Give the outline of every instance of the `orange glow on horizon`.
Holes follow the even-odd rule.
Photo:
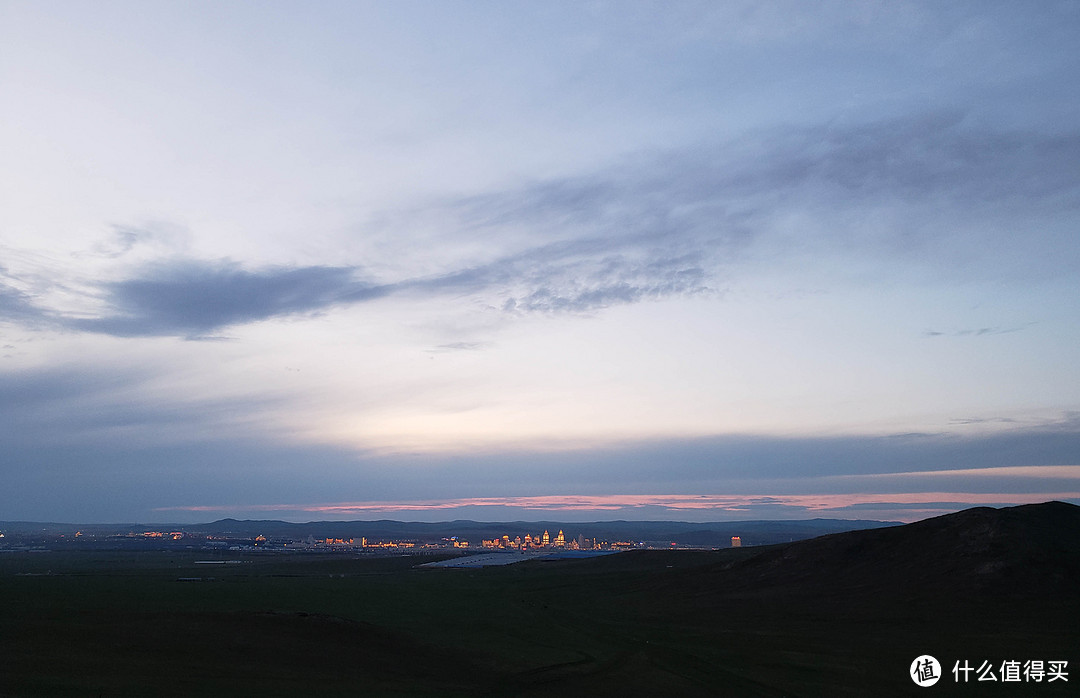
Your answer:
[[[675,511],[715,510],[719,513],[749,513],[755,505],[771,505],[797,507],[817,515],[854,506],[871,508],[875,505],[911,505],[910,510],[928,516],[945,512],[938,509],[920,509],[919,505],[943,503],[965,506],[1026,504],[1065,499],[1080,499],[1080,492],[1034,493],[1021,494],[1001,493],[918,492],[910,493],[813,494],[803,495],[561,495],[510,497],[486,497],[428,500],[348,502],[313,504],[275,504],[162,507],[154,511],[219,512],[224,511],[276,512],[289,511],[317,514],[340,515],[358,515],[397,512],[448,510],[466,507],[506,507],[534,511],[561,512],[595,511],[599,513],[642,507],[660,507]]]

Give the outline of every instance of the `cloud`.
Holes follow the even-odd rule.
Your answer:
[[[183,259],[178,262],[158,264],[144,271],[144,276],[101,285],[112,313],[96,318],[65,318],[62,324],[74,329],[120,336],[176,335],[198,337],[229,326],[261,321],[270,318],[317,311],[336,305],[361,301],[385,295],[385,288],[356,281],[356,269],[345,267],[312,267],[272,268],[250,271],[227,262],[211,263]]]
[[[739,242],[739,231],[724,230],[725,224],[740,219],[731,212],[768,202],[800,192],[816,196],[831,190],[847,197],[847,207],[871,199],[911,202],[919,200],[966,206],[990,203],[1029,206],[1047,202],[1069,209],[1077,208],[1080,180],[1075,163],[1080,157],[1080,132],[1049,134],[1030,131],[997,131],[965,125],[963,114],[934,112],[861,124],[841,123],[755,132],[738,142],[697,145],[691,149],[641,153],[593,174],[543,182],[455,202],[462,224],[470,228],[528,224],[551,236],[561,229],[591,228],[606,231],[604,238],[642,243],[686,238],[689,233],[705,233],[711,241]]]
[[[505,310],[520,313],[587,312],[613,306],[680,296],[703,295],[711,292],[706,271],[691,260],[685,257],[637,263],[621,258],[608,259],[600,264],[568,263],[560,269],[547,268],[535,275],[518,296],[511,292],[501,306]]]
[[[903,200],[932,198],[967,204],[991,202],[1028,203],[1070,194],[1062,204],[1071,208],[1078,204],[1075,195],[1080,179],[1073,164],[1080,155],[1080,133],[1055,134],[995,131],[965,126],[962,113],[931,113],[867,124],[818,126],[790,133],[752,169],[753,176],[742,179],[744,191],[761,187],[777,190],[799,188],[811,184],[825,185],[862,196],[873,195]]]
[[[1062,233],[1057,214],[1080,207],[1080,133],[1006,132],[968,126],[961,114],[932,113],[861,124],[838,123],[749,134],[741,141],[638,154],[587,174],[528,183],[383,216],[375,226],[404,246],[400,260],[378,281],[361,279],[358,265],[248,268],[236,262],[173,258],[130,269],[122,280],[82,283],[107,306],[95,316],[64,314],[41,305],[41,297],[0,284],[0,315],[12,321],[121,336],[211,336],[228,327],[375,300],[394,294],[421,298],[461,295],[509,313],[591,313],[611,306],[725,292],[749,264],[794,263],[807,257],[870,260],[877,277],[913,266],[990,279],[1033,274],[1073,273],[1080,260],[1080,245]],[[140,229],[116,228],[116,239],[100,252],[119,259],[149,234]],[[928,337],[949,334],[980,336],[1024,329],[991,326],[950,332],[927,330]],[[433,228],[429,245],[411,231],[421,223]],[[1018,220],[1028,228],[1017,236]]]
[[[410,279],[394,284],[394,291],[429,293],[472,293],[501,299],[494,305],[517,312],[582,312],[622,304],[709,292],[708,274],[700,265],[700,255],[696,253],[672,255],[670,250],[642,248],[636,241],[613,241],[603,238],[584,238],[543,244],[518,253],[504,255],[486,263],[426,278]]]
[[[429,353],[440,353],[466,351],[478,351],[486,348],[489,344],[485,342],[452,342],[439,345],[429,350]]]
[[[597,260],[580,254],[581,243],[539,249],[499,259],[488,264],[435,276],[378,284],[358,280],[356,267],[277,267],[249,270],[228,261],[210,262],[182,259],[140,268],[139,274],[123,281],[103,283],[98,287],[109,310],[98,317],[70,317],[33,307],[28,296],[17,297],[24,317],[34,317],[68,329],[123,337],[174,336],[203,339],[224,328],[278,317],[323,311],[333,307],[372,301],[393,294],[431,295],[496,293],[505,297],[500,304],[505,310],[517,312],[584,312],[619,304],[708,292],[704,271],[687,258],[633,260],[617,255]]]
[[[923,335],[928,337],[951,336],[965,337],[970,336],[978,337],[992,335],[1008,334],[1023,331],[1035,323],[1028,323],[1022,326],[1004,327],[984,327],[976,329],[964,329],[947,332],[935,330],[930,330],[924,331]]]
[[[503,286],[503,301],[519,312],[575,311],[722,289],[750,260],[797,260],[825,253],[843,258],[870,260],[884,271],[922,266],[943,273],[993,279],[1072,272],[1080,261],[1080,248],[1061,227],[1060,214],[1080,208],[1080,132],[1004,131],[969,125],[961,113],[929,113],[859,124],[841,123],[755,132],[736,142],[700,144],[691,149],[639,153],[591,173],[530,183],[446,202],[418,214],[478,248],[510,250],[494,260],[438,279],[435,284],[473,282],[477,289]],[[1024,327],[990,327],[973,329],[974,334],[1012,332]]]
[[[969,418],[952,418],[949,423],[952,425],[969,425],[993,423],[1015,423],[1018,421],[1014,418],[1002,417],[996,417],[984,418],[973,417]]]
[[[75,253],[76,257],[86,255],[114,259],[124,256],[136,247],[139,243],[153,238],[153,233],[146,230],[125,226],[113,226],[113,234],[110,239],[95,244],[88,253]]]
[[[9,461],[0,465],[17,466],[19,456],[35,458],[48,452],[52,447],[86,449],[88,454],[115,442],[134,448],[155,444],[214,442],[224,438],[249,436],[257,431],[250,423],[252,417],[281,407],[287,398],[281,395],[222,395],[211,397],[191,398],[162,387],[157,381],[160,367],[151,365],[82,367],[74,365],[0,373],[0,435]],[[75,457],[74,463],[87,462],[89,468],[96,467],[93,457]]]
[[[25,325],[33,326],[41,323],[44,318],[42,311],[33,305],[29,296],[21,291],[0,281],[0,319]],[[4,269],[0,268],[0,276]]]
[[[694,502],[693,495],[748,497],[875,493],[891,495],[874,501],[918,501],[902,495],[917,491],[964,493],[1003,502],[1055,492],[1076,492],[1080,484],[1080,424],[1075,413],[1041,425],[1000,420],[993,432],[925,434],[913,439],[882,436],[791,437],[748,435],[653,439],[553,449],[548,445],[463,452],[394,453],[296,442],[296,435],[274,418],[293,405],[288,391],[256,395],[222,392],[197,398],[171,391],[154,364],[134,367],[94,365],[0,373],[0,439],[5,445],[0,464],[0,507],[6,511],[52,511],[51,516],[117,517],[117,511],[144,518],[148,507],[194,506],[230,502],[243,506],[279,502],[283,491],[296,502],[405,501],[535,497],[628,498],[666,493],[681,502]],[[663,516],[683,518],[676,506],[671,501]],[[648,513],[640,508],[619,510],[637,516]],[[111,513],[96,512],[97,500]],[[965,502],[971,499],[953,497],[942,501]],[[765,513],[759,501],[750,510]]]

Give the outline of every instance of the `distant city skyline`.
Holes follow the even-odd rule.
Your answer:
[[[910,521],[973,506],[1080,500],[1080,10],[1076,3],[645,2],[489,5],[465,2],[137,3],[124,0],[53,5],[0,1],[0,520],[190,522],[218,518],[450,520],[755,519],[852,518]]]

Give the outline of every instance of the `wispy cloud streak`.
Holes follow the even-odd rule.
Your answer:
[[[398,239],[422,218],[439,231],[431,254],[456,260],[422,273],[410,273],[406,258],[396,278],[364,279],[360,265],[245,268],[233,262],[175,258],[130,270],[125,279],[88,283],[106,308],[95,316],[71,316],[41,305],[42,300],[5,282],[0,268],[0,317],[20,323],[47,323],[66,329],[122,336],[203,336],[228,327],[408,294],[421,297],[468,294],[511,313],[583,313],[618,305],[722,291],[757,246],[779,256],[825,251],[893,259],[907,254],[912,263],[937,265],[927,248],[978,250],[984,264],[966,265],[967,273],[1012,274],[1073,268],[1080,259],[1080,246],[1040,246],[1033,237],[1058,233],[1031,229],[1022,249],[1014,245],[1014,231],[993,223],[977,230],[938,225],[875,226],[873,235],[836,218],[890,207],[914,213],[924,207],[958,219],[974,216],[993,222],[1002,203],[1008,200],[1010,215],[1046,216],[1080,208],[1080,133],[1005,132],[967,127],[959,114],[927,114],[865,124],[819,126],[760,133],[741,142],[634,156],[616,166],[573,177],[536,182],[449,201],[424,209],[385,215],[377,225]],[[772,242],[778,217],[795,214],[813,222],[794,245]],[[461,257],[456,247],[465,244],[486,250],[487,259]],[[1023,327],[988,327],[954,333],[980,335],[1016,331]],[[120,235],[121,253],[136,243],[132,235]],[[941,267],[955,274],[955,264]]]

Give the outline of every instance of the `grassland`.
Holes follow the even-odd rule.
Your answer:
[[[207,553],[20,553],[0,555],[0,695],[145,696],[602,695],[904,695],[921,691],[906,676],[912,658],[927,652],[943,660],[1068,659],[1076,673],[1068,684],[937,686],[934,694],[1059,695],[1080,683],[1080,609],[1075,596],[1007,586],[971,586],[958,577],[938,588],[904,582],[902,572],[890,571],[891,584],[874,573],[880,563],[844,566],[829,558],[828,545],[818,548],[783,546],[709,552],[643,551],[587,560],[529,563],[486,569],[422,569],[414,566],[432,558],[230,554],[237,564],[204,565]]]

